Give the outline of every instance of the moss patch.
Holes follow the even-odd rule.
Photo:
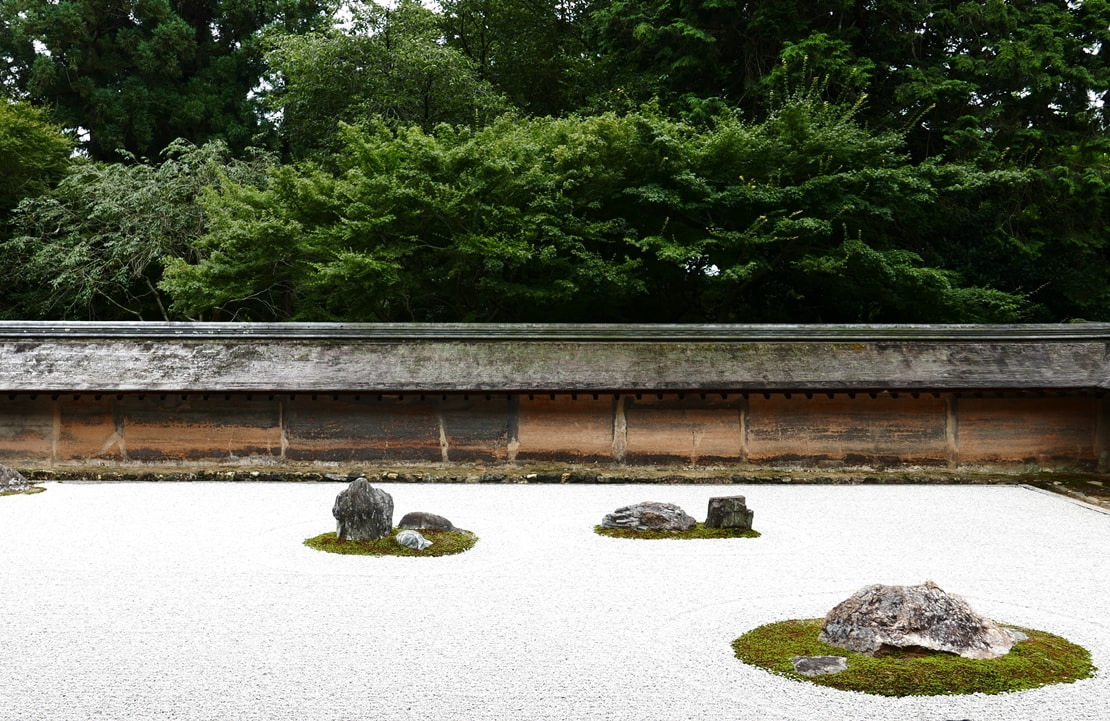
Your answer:
[[[471,549],[479,538],[469,531],[450,531],[420,530],[421,535],[434,544],[422,551],[400,545],[395,539],[397,532],[402,529],[394,528],[391,534],[381,539],[361,541],[351,540],[339,540],[335,532],[328,532],[305,540],[304,544],[308,547],[327,552],[346,555],[389,556],[417,556],[422,557],[455,555]]]
[[[0,492],[0,497],[18,495],[31,495],[43,492],[47,489],[43,487],[33,485],[25,491],[12,491]]]
[[[1030,639],[1017,643],[1005,657],[987,660],[968,659],[940,652],[920,653],[897,651],[871,657],[819,642],[818,636],[824,619],[786,621],[761,626],[737,638],[732,645],[736,655],[741,661],[790,678],[839,689],[888,696],[952,695],[977,693],[996,694],[1035,688],[1051,684],[1068,683],[1091,676],[1095,670],[1087,650],[1058,636],[1035,630],[1020,628]],[[807,677],[795,672],[789,658],[795,656],[819,656],[824,654],[847,657],[848,670],[837,674]]]
[[[700,521],[691,529],[685,532],[673,531],[658,531],[648,530],[640,531],[626,528],[618,529],[603,528],[599,525],[594,526],[594,531],[599,535],[616,538],[627,538],[655,540],[660,539],[714,539],[737,538],[758,538],[761,534],[754,530],[742,530],[731,528],[706,528]]]
[[[1075,477],[1061,476],[1054,476],[1050,478],[1040,478],[1029,481],[1030,485],[1048,491],[1076,498],[1085,502],[1106,508],[1110,508],[1110,487],[1103,479],[1080,476]]]

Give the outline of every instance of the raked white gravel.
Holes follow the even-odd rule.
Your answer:
[[[112,719],[294,720],[445,719],[773,720],[778,719],[1070,721],[1110,720],[1110,515],[1062,498],[1019,487],[883,486],[630,486],[380,485],[394,497],[397,518],[411,509],[439,513],[481,536],[471,552],[437,559],[343,557],[310,550],[301,541],[334,528],[330,505],[344,484],[48,483],[44,494],[0,498],[0,718],[4,721]],[[1089,648],[1101,671],[1087,681],[998,696],[885,698],[831,690],[778,677],[735,660],[729,642],[757,625],[788,618],[817,617],[867,583],[916,584],[929,579],[966,598],[977,611],[1001,621],[1051,631]],[[606,512],[638,500],[670,501],[703,520],[709,496],[745,494],[762,538],[706,541],[642,541],[601,538],[591,531]]]

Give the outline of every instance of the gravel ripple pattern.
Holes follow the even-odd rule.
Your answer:
[[[630,486],[379,485],[393,495],[399,515],[412,509],[439,513],[481,537],[471,552],[442,558],[379,558],[330,555],[302,546],[303,539],[333,528],[331,505],[344,484],[92,483],[49,483],[46,494],[0,498],[0,720],[9,721],[112,719],[250,720],[581,719],[897,720],[1106,721],[1110,712],[1110,516],[1069,500],[1019,487],[885,486]],[[735,660],[729,643],[755,626],[788,618],[817,617],[867,583],[916,584],[928,579],[966,598],[977,611],[1000,621],[1054,632],[1090,649],[1101,672],[1082,682],[995,696],[885,698],[827,689],[771,675]],[[746,495],[760,539],[657,541],[611,539],[591,532],[605,512],[642,500],[673,501],[701,520],[713,495]]]

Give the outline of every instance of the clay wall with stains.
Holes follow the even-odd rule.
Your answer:
[[[55,467],[101,465],[203,466],[220,465],[299,468],[340,467],[373,463],[598,463],[607,465],[766,466],[830,464],[939,467],[1012,466],[1097,470],[1104,449],[1104,399],[1068,394],[815,393],[489,394],[127,394],[10,394],[0,397],[0,463],[21,467]]]
[[[834,464],[931,467],[1008,466],[1105,471],[1110,453],[1110,324],[991,326],[663,326],[539,325],[72,323],[0,322],[0,463],[18,466],[206,466],[227,464],[296,469],[379,463],[593,463],[614,465],[759,466]]]

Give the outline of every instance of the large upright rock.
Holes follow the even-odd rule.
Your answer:
[[[619,508],[604,516],[601,524],[602,528],[618,529],[625,528],[641,531],[648,530],[671,531],[686,531],[696,526],[696,520],[685,513],[681,508],[674,504],[657,502],[643,502]]]
[[[30,489],[30,483],[17,471],[4,465],[0,465],[0,493],[15,493],[24,492]]]
[[[373,487],[366,478],[360,477],[354,481],[336,497],[332,512],[337,521],[337,537],[341,540],[375,540],[391,534],[394,506],[393,499],[387,492]]]
[[[709,499],[706,520],[704,524],[706,528],[724,528],[744,530],[751,530],[754,512],[746,507],[746,500],[744,496],[729,496],[727,497],[713,497]]]
[[[823,642],[855,652],[872,655],[886,648],[916,648],[946,652],[974,659],[996,658],[1007,654],[1020,636],[979,615],[959,596],[947,593],[930,581],[918,586],[890,586],[878,584],[865,587],[831,610],[826,616],[819,639]]]

